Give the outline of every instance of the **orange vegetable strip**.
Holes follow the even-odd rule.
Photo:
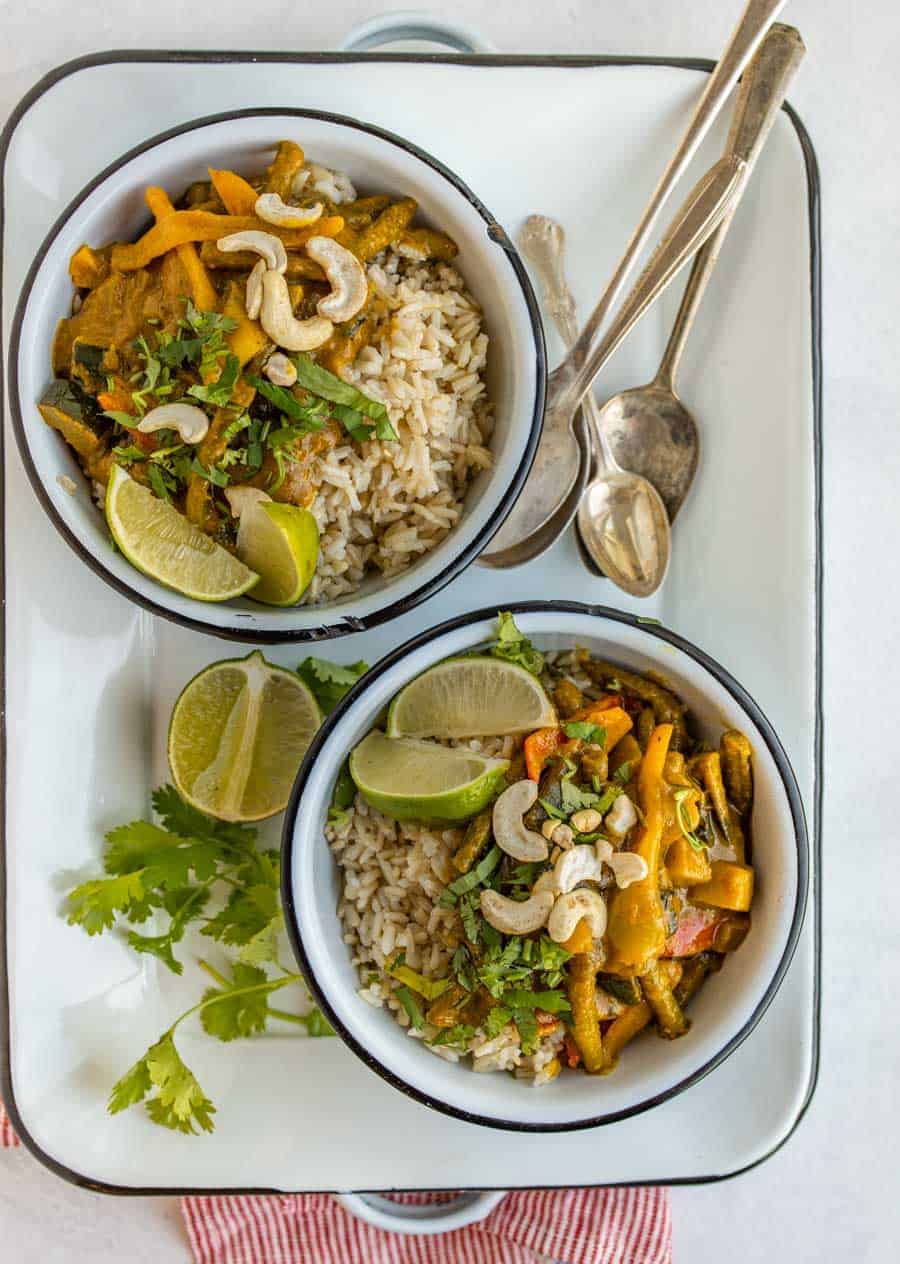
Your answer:
[[[539,781],[543,765],[550,756],[555,753],[559,746],[562,738],[561,730],[557,727],[547,727],[534,732],[524,741],[524,752],[527,775],[532,781]]]
[[[616,893],[612,898],[609,915],[608,934],[616,953],[616,959],[627,965],[644,966],[658,957],[664,949],[667,937],[665,916],[659,892],[659,873],[665,817],[663,771],[673,731],[673,724],[662,724],[654,727],[638,772],[638,794],[642,815],[640,830],[633,850],[646,860],[648,872],[645,878]]]
[[[601,1071],[607,1066],[607,1058],[603,1045],[596,1006],[595,981],[596,970],[590,953],[574,955],[567,965],[567,991],[572,1013],[571,1030],[583,1060],[586,1071],[593,1073]]]
[[[258,193],[247,181],[232,171],[214,169],[210,167],[208,171],[214,187],[229,215],[253,216]]]
[[[205,267],[201,261],[193,244],[187,243],[177,247],[177,253],[187,275],[193,301],[200,311],[215,311],[217,304],[217,295]],[[145,200],[158,225],[177,213],[164,189],[151,185],[145,192]]]
[[[154,259],[181,245],[195,242],[214,241],[237,232],[262,231],[278,236],[286,246],[295,248],[306,243],[311,236],[320,235],[335,237],[345,225],[341,216],[323,217],[307,228],[293,229],[278,228],[254,216],[219,215],[206,211],[182,210],[175,212],[149,230],[135,243],[117,243],[112,250],[112,267],[118,271],[129,272],[146,266]]]

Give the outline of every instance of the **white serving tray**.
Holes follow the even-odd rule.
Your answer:
[[[92,1187],[123,1192],[527,1187],[713,1180],[765,1159],[788,1137],[809,1102],[816,1075],[818,1014],[818,848],[814,849],[810,906],[800,946],[781,990],[756,1031],[730,1059],[696,1087],[646,1114],[593,1131],[547,1136],[511,1135],[450,1120],[408,1100],[370,1072],[337,1042],[268,1036],[226,1047],[186,1029],[179,1046],[220,1109],[214,1136],[188,1139],[156,1129],[138,1108],[112,1119],[103,1110],[110,1084],[200,991],[204,977],[189,967],[181,980],[136,957],[114,936],[91,940],[60,918],[61,892],[98,866],[104,829],[147,809],[149,789],[165,778],[164,737],[170,707],[180,687],[199,666],[242,649],[165,623],[126,604],[70,553],[36,503],[7,427],[5,447],[5,887],[7,1012],[2,1017],[3,1093],[22,1138],[51,1169]],[[38,86],[8,125],[3,172],[3,341],[25,271],[52,222],[95,173],[147,136],[201,116],[252,107],[316,107],[366,119],[410,137],[454,168],[512,233],[530,210],[551,213],[567,226],[573,287],[583,311],[597,297],[672,148],[708,65],[630,59],[125,53],[72,62]],[[393,624],[317,648],[326,657],[373,660],[419,630],[464,610],[540,596],[603,602],[659,619],[721,660],[754,695],[776,727],[793,762],[817,841],[819,781],[819,378],[817,182],[814,154],[796,118],[780,117],[721,257],[682,369],[682,392],[701,422],[705,447],[697,484],[677,522],[673,565],[663,590],[647,603],[634,602],[583,571],[571,536],[529,567],[501,574],[473,567],[447,590]],[[679,298],[670,292],[603,373],[601,395],[647,380],[660,353]],[[305,650],[267,650],[273,660],[293,666]],[[710,159],[725,137],[722,123],[699,160]]]

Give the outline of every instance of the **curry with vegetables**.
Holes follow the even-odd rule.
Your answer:
[[[388,250],[417,263],[449,261],[458,253],[454,241],[441,231],[416,225],[417,201],[384,193],[360,196],[346,176],[310,162],[296,142],[280,141],[269,167],[248,177],[213,168],[172,202],[163,188],[149,187],[144,196],[154,223],[135,241],[81,246],[70,259],[70,272],[76,291],[71,315],[59,323],[52,350],[53,381],[39,405],[43,419],[67,441],[99,496],[117,465],[226,550],[240,553],[238,526],[242,510],[264,498],[309,510],[321,486],[321,461],[338,447],[399,441],[386,405],[344,380],[358,354],[391,327],[390,307],[368,282],[367,265]]]
[[[447,845],[445,880],[432,899],[437,913],[424,922],[445,951],[427,951],[416,926],[403,942],[415,944],[419,968],[411,968],[405,949],[386,955],[379,981],[368,980],[365,999],[385,1002],[435,1052],[469,1055],[476,1070],[506,1069],[546,1084],[564,1068],[604,1074],[613,1070],[626,1045],[645,1029],[671,1041],[690,1031],[689,1003],[750,932],[755,873],[751,861],[750,828],[753,799],[752,749],[746,736],[733,729],[722,734],[715,749],[700,739],[683,701],[654,673],[638,673],[580,649],[544,656],[522,636],[507,614],[492,654],[535,675],[554,720],[528,733],[451,743],[507,755],[508,767],[496,797],[463,828],[424,835],[441,874],[437,838]],[[331,826],[339,861],[363,821]],[[424,837],[401,822],[391,828],[417,849]],[[396,850],[384,852],[397,887],[403,886]],[[377,947],[359,958],[378,964]]]

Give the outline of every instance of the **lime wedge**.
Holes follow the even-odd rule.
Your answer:
[[[433,743],[411,739],[390,739],[379,731],[372,731],[351,753],[349,765],[352,778],[366,801],[378,811],[391,818],[451,822],[464,820],[483,810],[497,794],[509,764],[508,760],[489,758],[468,750],[447,748]]]
[[[266,500],[246,505],[241,514],[237,540],[238,555],[245,564],[261,576],[252,594],[255,599],[271,605],[288,606],[297,604],[312,579],[318,558],[319,534],[316,521],[310,510]]]
[[[321,720],[321,712],[309,688],[292,672],[270,665],[257,650],[245,658],[220,661],[204,669],[185,686],[173,709],[168,732],[168,757],[173,780],[182,797],[199,810],[226,821],[254,821],[273,815],[285,808],[299,765]]]
[[[407,685],[390,704],[387,727],[388,736],[433,737],[449,739],[520,734],[556,724],[557,718],[553,705],[537,678],[519,666],[486,655],[447,660],[428,670]]]
[[[244,594],[257,583],[257,574],[202,532],[171,505],[160,499],[116,465],[112,469],[105,501],[106,520],[116,545],[131,564],[155,580],[187,596],[201,601],[221,602]]]

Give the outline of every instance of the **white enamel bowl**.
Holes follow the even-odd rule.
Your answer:
[[[661,628],[641,625],[632,617],[601,607],[552,602],[512,606],[518,624],[543,650],[578,645],[635,670],[656,669],[688,705],[705,737],[716,742],[724,727],[737,727],[747,734],[754,747],[755,794],[752,824],[753,861],[758,875],[752,929],[744,944],[706,985],[691,1008],[692,1029],[675,1043],[647,1036],[629,1046],[614,1074],[601,1078],[565,1073],[538,1091],[506,1074],[480,1074],[432,1055],[407,1036],[384,1009],[375,1009],[357,996],[358,980],[337,918],[338,872],[322,833],[335,779],[350,749],[374,726],[389,701],[406,683],[440,660],[474,649],[492,638],[495,612],[479,611],[457,618],[408,642],[368,672],[321,729],[300,770],[286,817],[283,845],[283,896],[293,947],[317,999],[341,1037],[367,1065],[401,1090],[432,1107],[470,1121],[508,1129],[559,1130],[593,1126],[629,1116],[663,1102],[709,1073],[749,1035],[772,999],[789,964],[801,925],[807,890],[808,840],[798,787],[783,748],[760,709],[728,672],[691,644]]]
[[[156,138],[123,157],[82,192],[51,231],[29,272],[14,320],[10,359],[10,398],[14,427],[28,474],[43,505],[65,539],[94,570],[130,599],[183,625],[246,641],[312,640],[362,630],[404,612],[437,591],[471,563],[501,525],[527,475],[538,436],[544,401],[545,353],[539,313],[527,276],[510,241],[475,195],[436,159],[397,136],[341,116],[300,109],[238,113],[192,123]],[[175,193],[205,174],[209,165],[249,172],[263,168],[276,141],[283,137],[296,138],[317,161],[348,172],[361,190],[387,190],[416,197],[426,220],[447,230],[460,245],[459,268],[482,307],[490,340],[488,387],[495,408],[494,467],[473,480],[459,525],[439,545],[395,578],[368,578],[360,590],[340,601],[307,608],[274,609],[245,598],[217,606],[179,595],[141,574],[110,548],[104,519],[95,507],[77,462],[59,435],[43,423],[36,406],[51,378],[50,349],[56,323],[70,311],[72,288],[67,269],[69,257],[83,241],[95,244],[135,238],[149,223],[142,190],[155,183]],[[74,497],[58,482],[66,474],[77,483]]]

